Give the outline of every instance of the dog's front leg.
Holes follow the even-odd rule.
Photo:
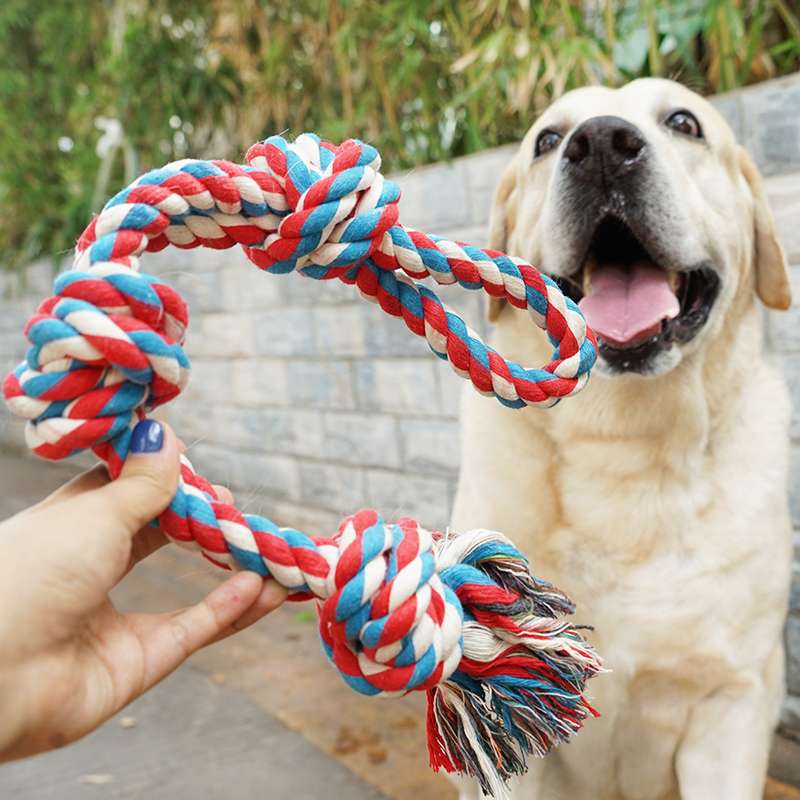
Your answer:
[[[703,700],[691,711],[687,727],[678,748],[676,766],[681,800],[761,800],[765,782],[771,736],[775,721],[776,698],[780,696],[783,677],[783,655],[781,646],[777,648],[764,675],[740,675],[735,684],[721,687]]]

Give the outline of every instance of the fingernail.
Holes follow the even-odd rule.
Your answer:
[[[150,454],[159,452],[162,448],[164,439],[164,430],[162,425],[158,421],[150,419],[144,419],[137,424],[133,430],[131,438],[129,451],[133,454]]]

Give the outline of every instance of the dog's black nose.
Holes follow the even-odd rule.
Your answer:
[[[632,124],[617,116],[604,115],[591,118],[580,125],[572,134],[563,152],[563,156],[568,166],[583,174],[586,178],[602,180],[609,177],[613,177],[636,167],[642,160],[646,143],[640,131]]]

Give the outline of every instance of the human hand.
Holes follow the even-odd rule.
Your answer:
[[[0,523],[0,544],[5,549],[0,565],[0,707],[4,712],[0,731],[0,760],[22,757],[69,743],[82,737],[169,674],[198,649],[250,625],[280,605],[287,595],[282,587],[251,572],[237,572],[196,605],[165,614],[120,614],[109,599],[109,592],[135,564],[167,542],[165,535],[147,524],[166,508],[176,491],[179,471],[179,442],[169,427],[148,419],[137,426],[131,444],[131,452],[117,481],[110,482],[102,465],[79,476],[40,503]],[[232,499],[226,489],[215,487],[227,501]]]

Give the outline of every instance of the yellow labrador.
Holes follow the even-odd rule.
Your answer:
[[[791,301],[786,267],[757,171],[719,113],[701,97],[669,80],[644,79],[618,89],[586,88],[568,93],[545,112],[528,133],[501,180],[491,221],[491,245],[525,258],[554,277],[582,308],[601,340],[599,363],[585,391],[549,410],[513,411],[468,390],[463,399],[463,456],[452,524],[458,529],[481,526],[504,531],[530,555],[535,571],[563,588],[578,604],[578,621],[595,625],[593,639],[612,672],[594,679],[589,692],[603,719],[589,722],[575,741],[534,765],[515,787],[514,796],[526,800],[756,800],[763,790],[770,738],[783,694],[782,630],[790,580],[791,530],[786,498],[789,402],[783,382],[762,351],[762,307],[785,309]],[[546,362],[549,348],[524,313],[495,301],[490,313],[497,323],[492,342],[500,352],[527,366]]]

